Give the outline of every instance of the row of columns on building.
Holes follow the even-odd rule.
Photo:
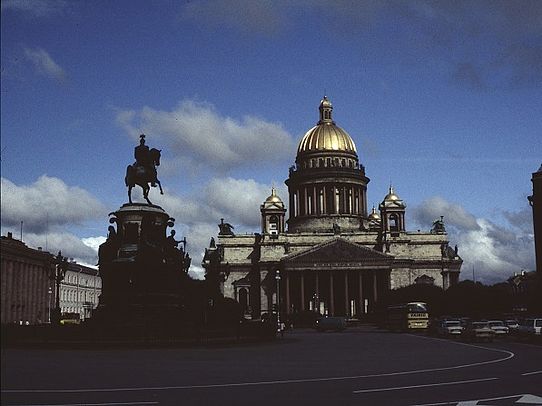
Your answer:
[[[374,305],[378,300],[378,283],[377,274],[380,272],[376,270],[366,271],[343,271],[332,270],[328,271],[291,271],[283,272],[277,271],[279,287],[279,296],[278,300],[286,313],[291,313],[295,300],[292,300],[292,296],[299,295],[301,308],[295,310],[302,311],[310,310],[324,312],[320,305],[320,297],[327,299],[325,303],[325,313],[332,315],[336,314],[337,305],[335,297],[339,293],[335,291],[334,281],[340,273],[344,279],[344,305],[346,316],[354,316],[351,306],[351,301],[354,300],[358,305],[359,313],[366,313],[368,304]],[[300,279],[300,285],[299,292],[292,292],[291,281],[292,274],[298,274]],[[370,294],[364,297],[364,283],[363,279],[364,275],[368,275],[371,279]],[[314,281],[314,295],[312,289],[307,297],[306,278],[308,274]],[[350,290],[349,276],[355,275],[357,285],[354,294],[350,296]],[[323,277],[328,284],[323,292],[321,289],[320,281]],[[388,279],[385,283],[390,283]]]
[[[9,323],[21,321],[33,324],[48,321],[49,313],[51,305],[51,296],[53,293],[49,279],[48,270],[41,265],[9,260],[7,260],[1,265],[6,268],[3,270],[2,281],[3,288],[1,297],[2,303],[2,323]]]
[[[334,184],[325,184],[321,186],[306,185],[301,187],[293,193],[290,193],[290,205],[294,217],[303,216],[329,214],[355,214],[366,215],[367,211],[364,186],[349,184],[341,186]]]

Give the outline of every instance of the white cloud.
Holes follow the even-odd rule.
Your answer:
[[[432,197],[411,210],[414,222],[423,227],[430,228],[433,221],[443,214],[451,245],[458,245],[460,255],[464,261],[462,268],[462,279],[471,279],[473,268],[475,273],[476,280],[489,284],[503,281],[522,269],[530,270],[534,269],[535,260],[534,255],[534,239],[532,234],[525,225],[525,210],[515,213],[505,213],[506,225],[499,225],[492,221],[482,218],[476,218],[465,210],[462,206],[448,202],[440,197]]]
[[[33,49],[25,48],[24,52],[26,59],[31,62],[38,73],[61,82],[66,79],[66,75],[64,69],[57,64],[52,58],[46,50],[39,48]]]
[[[12,227],[19,225],[22,220],[26,231],[38,233],[50,228],[78,225],[90,220],[103,218],[107,213],[105,207],[94,197],[82,188],[69,186],[60,179],[44,175],[31,185],[17,185],[5,178],[1,178],[2,199],[1,197],[2,226]]]
[[[441,197],[435,196],[425,201],[420,205],[411,209],[411,214],[417,223],[421,225],[426,224],[432,224],[433,221],[440,218],[440,216],[444,216],[444,220],[447,225],[451,225],[463,230],[476,230],[480,228],[474,216],[469,213],[461,206],[447,201]]]
[[[33,248],[42,247],[43,250],[47,250],[55,255],[61,250],[63,257],[72,258],[78,263],[95,267],[97,263],[97,251],[87,245],[77,236],[68,232],[51,232],[46,234],[26,233],[24,235],[24,243]]]
[[[98,236],[96,237],[91,237],[83,238],[81,239],[83,243],[84,244],[92,249],[97,253],[100,245],[102,244],[106,241],[107,237],[105,236]]]
[[[169,166],[186,168],[193,167],[211,169],[222,172],[245,166],[253,166],[262,162],[270,163],[287,162],[294,147],[294,140],[279,123],[274,123],[252,116],[246,116],[239,120],[220,115],[211,104],[185,100],[172,111],[158,111],[146,106],[140,111],[118,111],[117,122],[136,140],[141,132],[152,135],[153,145],[162,143],[168,145],[170,155],[174,156],[177,162]]]

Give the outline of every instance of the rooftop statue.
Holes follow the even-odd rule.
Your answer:
[[[219,230],[219,235],[234,235],[233,231],[234,227],[230,224],[228,223],[224,223],[224,219],[222,218],[221,217],[221,222],[222,223],[218,224]]]
[[[157,172],[156,167],[160,165],[161,150],[153,148],[151,150],[145,143],[145,134],[140,134],[140,144],[134,150],[135,163],[127,167],[125,183],[128,188],[129,203],[132,203],[131,193],[132,189],[135,185],[139,185],[143,190],[143,195],[148,204],[152,204],[148,197],[148,194],[151,186],[154,187],[159,186],[160,192],[163,195],[161,184],[157,177]]]

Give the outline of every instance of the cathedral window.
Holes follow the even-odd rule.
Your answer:
[[[335,213],[338,214],[339,214],[340,210],[340,200],[341,202],[340,195],[340,190],[339,188],[335,188]]]
[[[324,191],[323,188],[321,189],[319,189],[319,198],[318,196],[319,202],[319,207],[318,214],[322,214],[326,211],[325,210]]]
[[[396,214],[391,214],[389,217],[389,227],[390,231],[399,231],[399,223],[398,218]]]

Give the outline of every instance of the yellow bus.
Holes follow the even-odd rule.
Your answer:
[[[410,302],[403,304],[389,306],[387,310],[387,325],[389,330],[411,331],[427,329],[429,324],[429,315],[426,302]]]

